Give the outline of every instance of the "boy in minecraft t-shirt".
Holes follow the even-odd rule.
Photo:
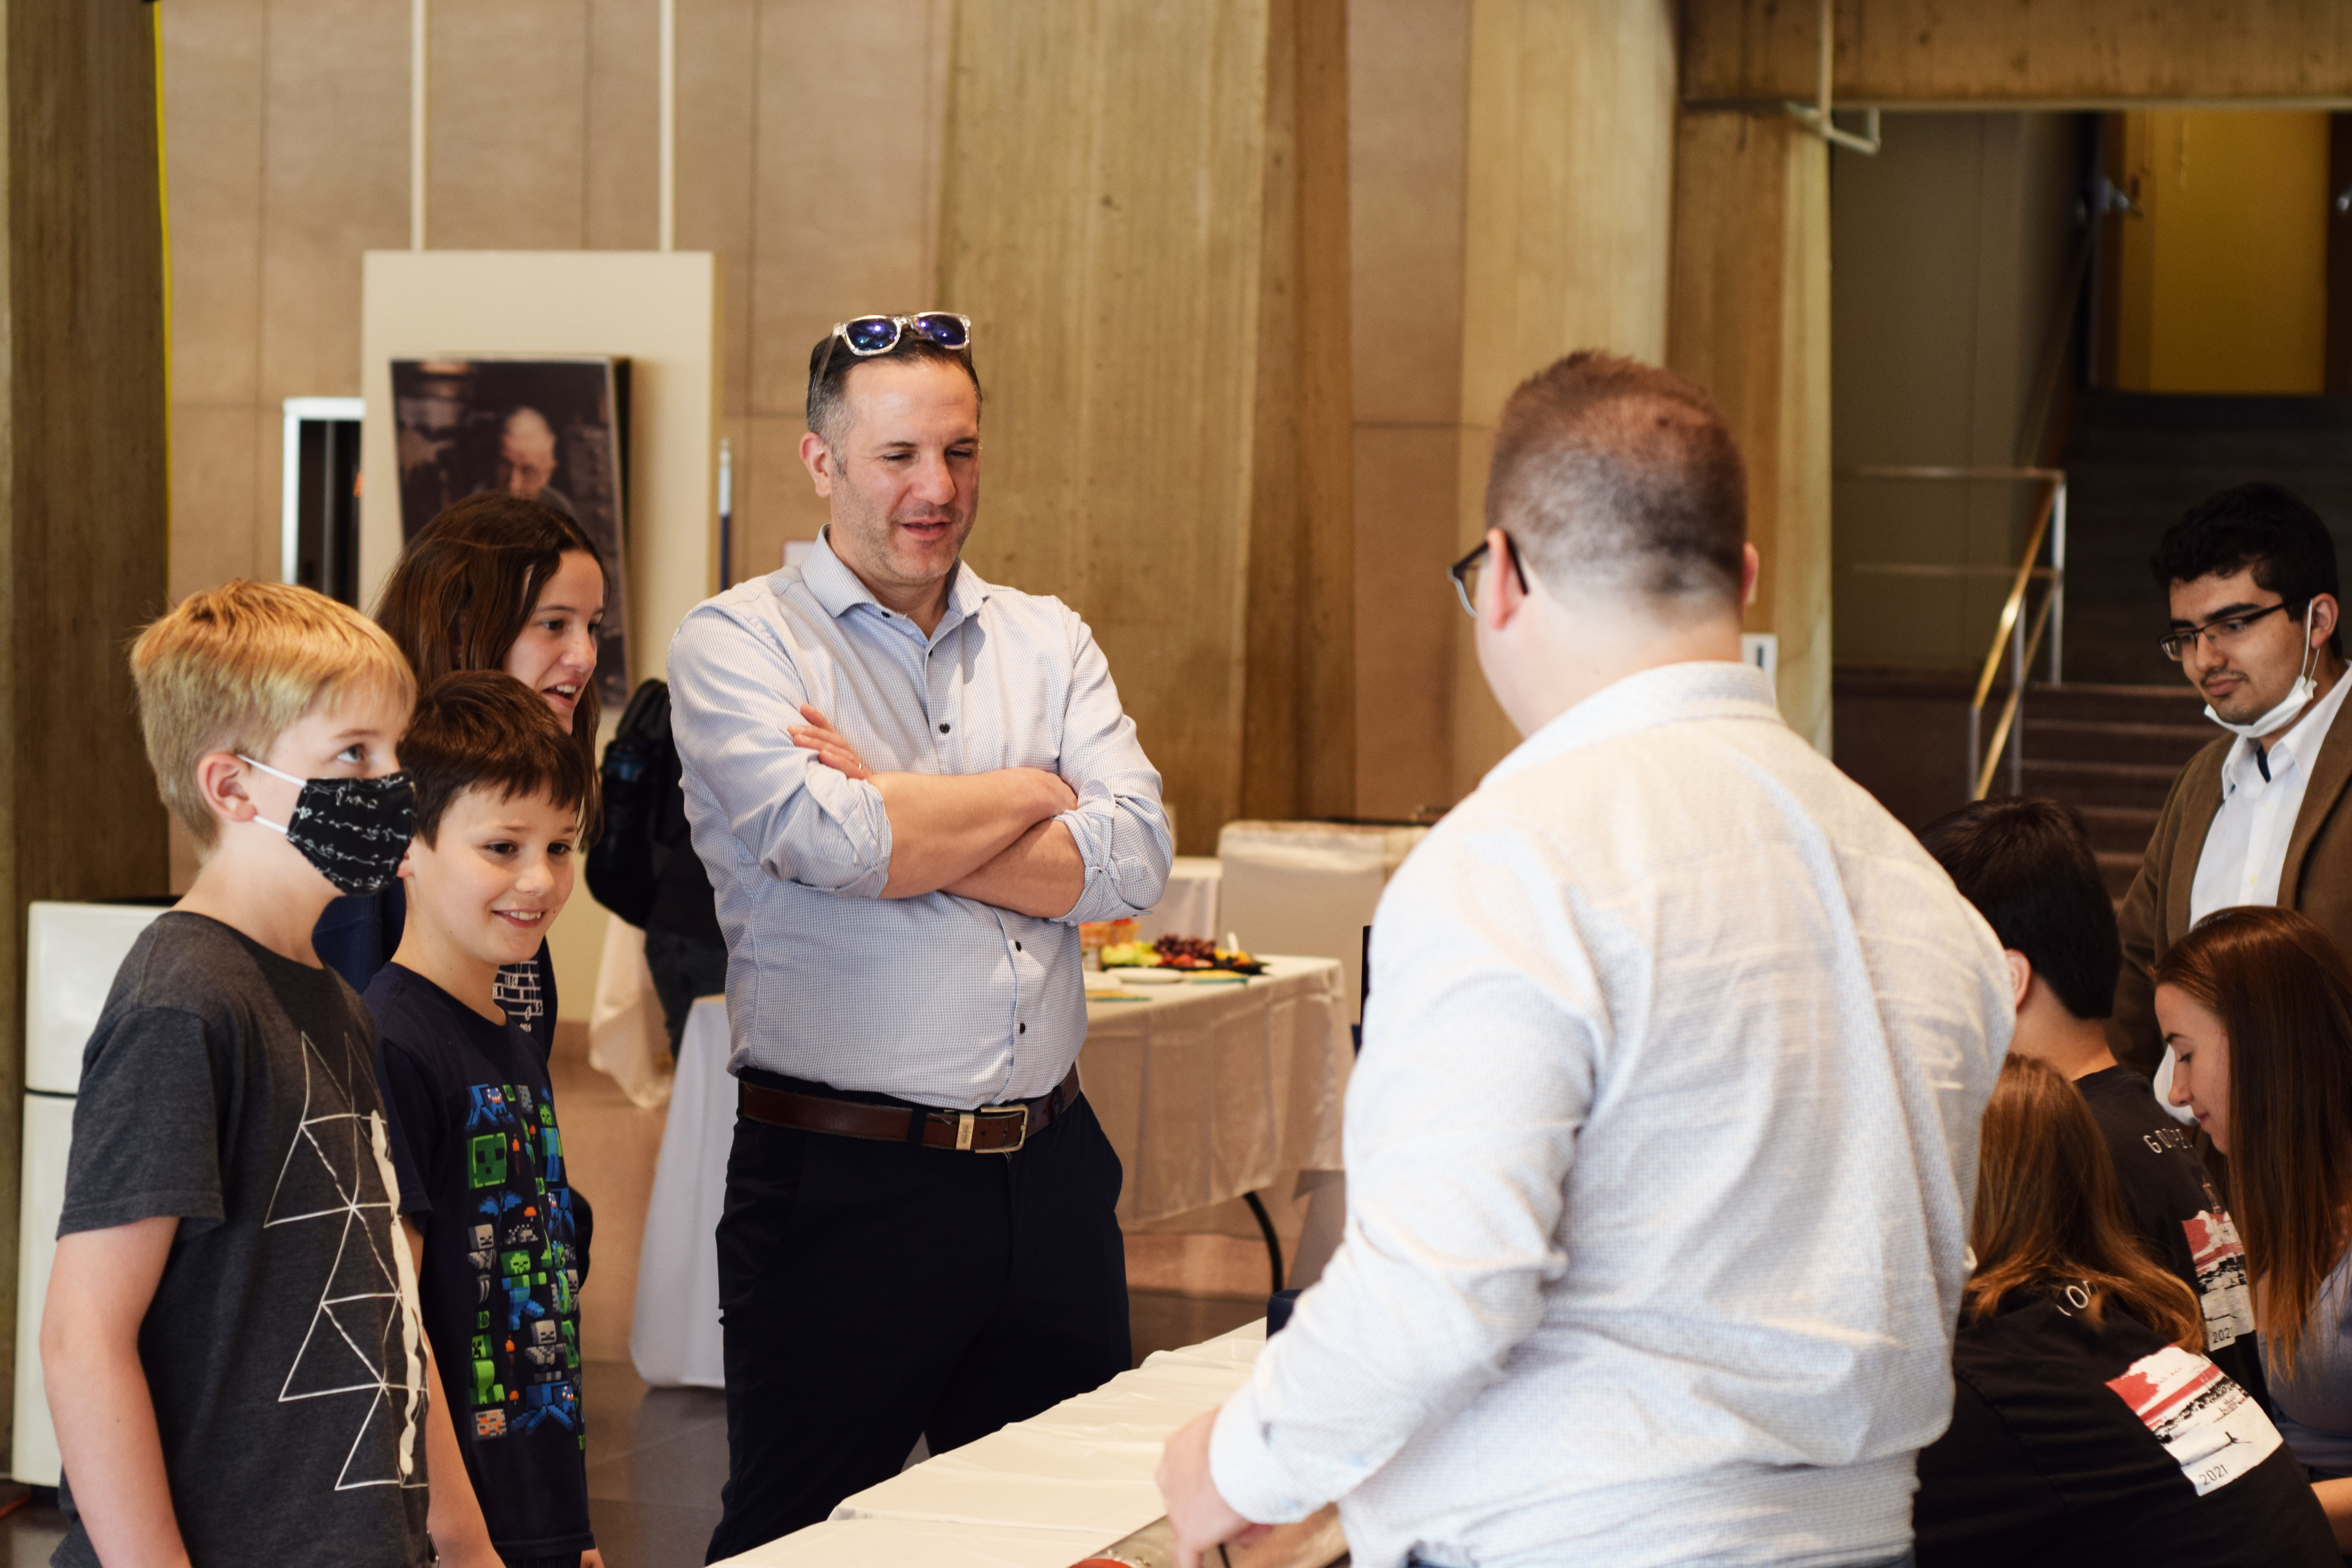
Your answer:
[[[546,1030],[523,1030],[497,999],[499,969],[537,951],[572,889],[575,843],[589,782],[587,762],[534,692],[501,672],[466,672],[446,677],[425,692],[400,746],[417,796],[417,834],[404,866],[408,915],[398,951],[365,993],[382,1043],[380,1068],[404,1219],[421,1237],[420,1294],[452,1426],[432,1433],[456,1448],[434,1499],[433,1533],[446,1558],[488,1544],[509,1568],[599,1565],[587,1508],[576,1296],[586,1268],[592,1213],[570,1185],[548,1073]]]

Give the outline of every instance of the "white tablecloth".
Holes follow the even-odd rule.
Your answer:
[[[1088,1003],[1088,1039],[1079,1062],[1086,1094],[1126,1168],[1118,1216],[1128,1226],[1202,1209],[1271,1185],[1280,1172],[1340,1169],[1340,1107],[1353,1059],[1340,966],[1328,958],[1267,958],[1269,973],[1242,985],[1185,984],[1131,988],[1136,1001]]]
[[[672,1065],[661,1007],[644,953],[645,932],[614,915],[608,917],[589,1030],[589,1065],[611,1077],[627,1098],[641,1109],[658,1110],[667,1102],[672,1087]]]
[[[1244,984],[1134,987],[1135,1001],[1088,1001],[1088,1038],[1079,1061],[1084,1091],[1125,1166],[1119,1220],[1132,1225],[1206,1207],[1270,1185],[1280,1172],[1339,1169],[1341,1103],[1353,1058],[1339,965],[1325,958],[1268,958],[1269,974]],[[656,1385],[723,1386],[715,1237],[735,1116],[734,1081],[724,1070],[730,1047],[723,999],[710,996],[696,1003],[685,1031],[644,1234],[630,1354],[640,1377]]]
[[[723,1207],[726,1171],[735,1120],[735,1083],[725,1069],[731,1047],[723,996],[698,999],[682,1037],[642,1243],[630,1342],[631,1359],[640,1377],[652,1385],[724,1387],[715,1228]]]
[[[1151,910],[1138,920],[1138,938],[1151,942],[1165,933],[1220,942],[1225,932],[1219,927],[1222,862],[1214,857],[1174,857],[1162,897]]]
[[[1152,1479],[1165,1438],[1190,1417],[1220,1404],[1242,1384],[1265,1341],[1262,1321],[1196,1347],[1153,1354],[1140,1369],[1122,1373],[1102,1387],[919,1465],[843,1501],[829,1520],[726,1561],[741,1568],[880,1568],[919,1563],[929,1568],[1064,1568],[1160,1519],[1163,1507]]]
[[[1236,821],[1226,825],[1220,835],[1221,882],[1219,918],[1247,949],[1324,956],[1339,960],[1345,967],[1346,1019],[1352,1024],[1358,1017],[1363,936],[1389,876],[1427,833],[1426,827],[1321,823]]]

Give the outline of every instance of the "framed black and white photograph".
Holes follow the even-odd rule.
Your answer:
[[[618,710],[629,693],[625,491],[629,361],[611,356],[534,357],[454,356],[393,360],[391,368],[404,542],[454,501],[488,490],[502,490],[544,502],[576,520],[603,552],[609,577],[598,670],[599,698],[608,710]]]

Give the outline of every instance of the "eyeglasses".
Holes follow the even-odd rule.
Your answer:
[[[822,384],[835,343],[845,344],[851,353],[860,359],[886,354],[897,348],[906,331],[950,353],[969,351],[972,327],[968,316],[954,312],[928,311],[908,315],[875,314],[835,323],[813,383]]]
[[[2284,601],[2266,607],[2221,617],[2203,625],[2178,629],[2159,638],[2158,647],[2168,658],[2179,662],[2201,637],[2219,653],[2233,644],[2253,622],[2290,606]]]
[[[1449,567],[1448,573],[1465,611],[1475,617],[1477,613],[1475,602],[1477,581],[1489,552],[1489,544],[1483,540],[1475,549]],[[1528,586],[1515,542],[1505,534],[1513,573],[1522,595],[1528,592]]]

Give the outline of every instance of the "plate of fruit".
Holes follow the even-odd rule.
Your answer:
[[[1265,973],[1265,963],[1234,946],[1219,947],[1208,940],[1171,934],[1160,937],[1155,943],[1130,942],[1108,946],[1101,952],[1103,970],[1121,972],[1122,979],[1148,984],[1161,983],[1213,972],[1222,975],[1256,975]]]

